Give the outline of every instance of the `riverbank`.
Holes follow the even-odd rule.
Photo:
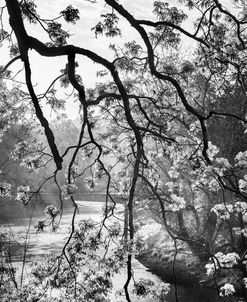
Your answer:
[[[72,216],[72,209],[65,209],[64,214],[59,227],[56,232],[52,232],[52,230],[48,228],[43,232],[36,234],[36,231],[34,227],[35,222],[40,218],[38,217],[33,217],[31,221],[28,240],[26,260],[27,262],[35,260],[41,257],[46,257],[50,254],[53,253],[57,255],[61,253],[62,248],[68,237]],[[177,294],[180,302],[217,302],[215,291],[199,288],[192,288],[189,286],[178,286],[177,289],[178,290]],[[78,201],[79,208],[79,212],[76,216],[75,225],[82,219],[91,219],[95,220],[99,219],[101,214],[104,203],[95,201],[93,202],[87,201]],[[143,265],[139,261],[135,260],[133,262],[133,268],[135,280],[137,281],[141,278],[150,279],[157,282],[160,280]],[[11,227],[12,233],[25,239],[25,234],[27,233],[30,220],[30,218],[26,217],[21,219],[12,221],[12,225]],[[114,285],[114,289],[121,289],[126,281],[127,279],[127,271],[125,267],[121,270],[121,274],[117,275],[116,276],[113,281]],[[175,287],[171,284],[171,292],[168,294],[166,302],[176,302],[175,297]],[[143,301],[149,302],[153,301],[149,299],[140,300],[132,300],[132,302]],[[116,206],[121,212],[123,208],[120,204]],[[20,259],[20,253],[18,253],[19,261],[23,261],[23,254]],[[116,302],[115,298],[112,298],[111,302]],[[133,282],[132,284],[132,290],[133,288]]]
[[[245,301],[243,297],[245,294],[244,290],[242,286],[243,274],[241,270],[237,267],[225,269],[224,268],[218,269],[214,275],[208,275],[205,266],[208,263],[205,259],[204,263],[199,257],[192,253],[189,246],[186,242],[179,240],[176,241],[176,248],[174,242],[161,224],[153,223],[152,225],[153,232],[147,236],[145,233],[140,231],[139,239],[141,248],[137,258],[146,268],[165,282],[175,284],[184,289],[189,288],[191,292],[197,293],[199,294],[205,292],[210,300],[205,301],[220,301],[228,302]],[[218,297],[217,288],[219,289],[226,284],[233,285],[235,291],[234,296]],[[199,301],[204,301],[201,297]]]
[[[21,270],[24,257],[23,248],[26,242],[25,269],[24,271],[27,277],[32,267],[32,262],[45,262],[50,254],[59,255],[62,253],[62,249],[68,238],[71,226],[71,222],[73,209],[65,209],[58,229],[54,233],[51,228],[47,228],[44,232],[36,233],[34,226],[35,222],[41,217],[34,217],[30,220],[28,217],[18,220],[18,223],[14,220],[11,225],[4,225],[12,234],[20,244],[19,246],[11,246],[11,259],[14,266],[18,270],[17,274],[20,275]],[[80,220],[92,219],[94,221],[99,221],[101,218],[102,210],[104,203],[96,201],[92,202],[88,201],[79,201],[78,203],[79,211],[76,216],[75,221],[76,226]],[[127,270],[125,265],[121,270],[112,280],[113,284],[113,288],[110,302],[121,301],[116,299],[115,292],[122,289],[127,279]],[[144,266],[135,259],[133,259],[132,266],[134,272],[135,280],[137,281],[141,278],[150,279],[155,282],[159,282],[159,278],[155,276],[150,272],[148,272]],[[130,294],[133,295],[132,291],[134,290],[133,279],[130,284]],[[145,302],[150,302],[150,299],[137,300],[131,300],[134,302],[140,301]],[[122,211],[122,205],[118,204],[117,207],[117,211]],[[25,243],[25,238],[27,239]]]

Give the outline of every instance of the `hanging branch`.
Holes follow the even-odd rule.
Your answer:
[[[30,49],[29,38],[26,32],[21,15],[21,12],[17,1],[6,1],[7,6],[10,18],[9,22],[12,28],[15,33],[17,39],[20,52],[20,56],[24,64],[25,70],[26,84],[34,106],[37,118],[38,118],[45,131],[46,136],[53,155],[57,170],[62,170],[62,165],[63,159],[61,158],[56,145],[54,135],[52,131],[49,126],[49,124],[47,120],[44,116],[37,97],[34,90],[31,79],[31,70],[28,55],[28,50]]]
[[[25,60],[24,64],[25,68],[26,82],[33,104],[35,108],[37,118],[38,118],[42,126],[44,127],[46,136],[53,155],[54,161],[55,161],[57,170],[61,170],[62,168],[62,164],[63,160],[60,155],[56,145],[54,135],[52,131],[49,126],[48,122],[44,116],[37,97],[34,91],[33,86],[31,80],[31,71],[29,63],[28,56]]]
[[[157,71],[155,64],[154,56],[154,52],[151,44],[147,34],[145,30],[135,18],[121,5],[114,0],[106,0],[106,3],[112,7],[129,22],[132,27],[136,29],[136,30],[140,35],[146,46],[148,54],[148,62],[151,73],[159,79],[165,81],[170,82],[175,88],[186,110],[196,117],[199,121],[201,126],[203,141],[204,145],[202,153],[207,163],[212,164],[207,154],[208,146],[208,132],[205,123],[205,117],[189,104],[185,95],[180,85],[175,78],[170,77],[172,76],[165,75]]]

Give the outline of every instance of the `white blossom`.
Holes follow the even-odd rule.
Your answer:
[[[247,175],[244,175],[244,178],[239,180],[239,187],[240,191],[244,192],[245,191],[247,190]]]
[[[171,193],[178,188],[178,186],[177,182],[166,182],[166,186],[168,191]]]
[[[220,268],[231,268],[235,265],[237,264],[240,259],[240,257],[237,253],[231,252],[233,253],[224,254],[221,252],[219,252],[214,255],[215,256],[210,258],[211,262],[211,263],[206,264],[205,267],[207,271],[207,275],[211,275],[215,273],[215,271],[219,269]]]
[[[243,228],[245,229],[241,229],[241,233],[246,237],[247,237],[247,228]]]
[[[176,168],[174,167],[170,168],[170,169],[168,173],[171,178],[175,179],[179,177],[179,173],[178,173]]]
[[[247,202],[237,201],[231,204],[227,204],[223,203],[214,205],[214,207],[210,210],[215,213],[219,219],[221,219],[225,220],[230,218],[230,214],[235,213],[240,213],[245,214],[247,211]]]
[[[0,196],[3,197],[10,197],[11,184],[3,182],[1,183],[0,184]]]
[[[246,289],[247,287],[247,278],[243,278],[243,282]]]
[[[207,271],[207,275],[209,275],[209,276],[214,274],[214,273],[216,269],[216,267],[214,263],[209,263],[205,265],[205,267]]]
[[[29,186],[20,186],[18,187],[17,188],[17,193],[16,200],[24,204],[25,206],[29,201],[30,197],[29,193],[30,189]]]
[[[233,285],[229,283],[226,283],[224,286],[220,287],[220,296],[224,297],[225,296],[230,296],[234,294],[235,293],[235,289]]]
[[[247,151],[243,152],[240,152],[236,155],[235,160],[237,162],[236,165],[238,167],[243,168],[247,167]]]
[[[199,131],[201,128],[200,129],[200,125],[199,121],[195,121],[194,123],[191,123],[189,127],[190,131],[190,132],[194,132],[194,133]]]
[[[231,164],[229,163],[228,159],[227,159],[223,157],[218,157],[220,158],[216,158],[215,161],[217,163],[217,167],[218,166],[224,171],[231,168]]]
[[[221,253],[223,252],[218,252],[219,253],[215,254],[215,257],[220,264],[220,266],[226,268],[230,268],[237,264],[240,259],[239,255],[237,253],[233,252],[225,254]]]
[[[15,145],[15,149],[11,152],[10,157],[14,160],[20,160],[22,158],[29,148],[28,143],[24,141],[25,142],[21,142]]]
[[[218,204],[214,205],[214,207],[210,210],[215,213],[219,219],[221,219],[225,220],[230,218],[230,215],[233,211],[233,206],[232,204],[228,204],[220,203],[222,204]]]
[[[49,218],[52,217],[54,217],[60,212],[57,208],[57,207],[51,204],[52,205],[47,205],[44,210],[45,215]]]
[[[247,211],[247,203],[245,202],[238,201],[234,203],[233,208],[234,206],[234,210],[236,213],[240,213],[245,214]]]
[[[171,194],[171,197],[173,202],[171,206],[170,207],[172,211],[178,211],[184,209],[186,205],[186,202],[183,197],[178,196],[175,194]]]
[[[207,153],[208,156],[211,161],[213,160],[216,154],[218,154],[219,150],[217,147],[217,146],[214,145],[210,142],[209,141]]]
[[[33,157],[29,156],[27,157],[25,157],[22,161],[20,165],[25,167],[31,170],[36,170],[42,166],[43,164],[44,166],[44,161],[42,160],[40,156]]]

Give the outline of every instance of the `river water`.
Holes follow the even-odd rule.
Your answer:
[[[72,210],[65,210],[57,231],[53,233],[50,229],[37,234],[34,225],[39,219],[39,217],[20,219],[15,220],[15,223],[11,222],[5,226],[9,228],[13,234],[13,238],[24,237],[27,231],[29,232],[28,240],[27,259],[29,261],[36,259],[38,257],[51,253],[59,254],[68,236],[71,223],[72,214]],[[218,301],[214,290],[200,288],[180,287],[179,285],[178,290],[178,302],[214,302]],[[78,201],[79,211],[76,217],[76,223],[83,219],[100,220],[103,206],[103,202],[81,201],[79,203]],[[151,279],[155,281],[159,281],[159,279],[148,271],[145,267],[136,260],[133,260],[133,268],[135,279],[136,280],[143,278]],[[120,274],[113,279],[114,289],[121,289],[126,280],[127,275],[126,273],[126,269],[123,268]],[[166,302],[176,302],[174,290],[175,292],[174,286],[171,286],[171,290],[167,297]],[[138,301],[153,302],[149,300],[131,300],[134,302]],[[19,255],[13,255],[13,259],[22,260],[15,258]],[[118,209],[121,210],[122,205],[118,205]],[[114,298],[112,298],[112,302],[114,302]]]

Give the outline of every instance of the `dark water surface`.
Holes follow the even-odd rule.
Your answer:
[[[36,234],[34,227],[34,224],[40,219],[37,217],[33,217],[30,224],[30,218],[20,219],[15,219],[15,222],[11,221],[7,224],[14,236],[24,236],[30,225],[29,234],[29,241],[27,253],[27,260],[30,261],[41,256],[52,252],[57,254],[59,253],[68,236],[72,215],[72,210],[66,210],[62,218],[59,228],[55,233],[49,230],[42,233]],[[178,286],[177,290],[178,302],[214,302],[218,301],[216,291],[202,288],[184,287]],[[76,217],[76,222],[82,219],[88,219],[99,220],[102,212],[103,202],[81,201],[78,202],[79,208],[79,212]],[[140,278],[148,278],[154,280],[158,280],[158,278],[146,270],[146,268],[136,260],[132,263],[136,281]],[[121,289],[126,280],[126,272],[124,268],[120,275],[117,276],[113,282],[115,289]],[[171,290],[167,297],[166,302],[176,302],[175,295],[175,290],[174,286],[171,286]],[[21,261],[23,259],[19,259],[18,254],[13,255],[13,259]],[[119,209],[121,210],[122,205],[119,205]],[[145,300],[147,302],[152,302],[151,300]]]

